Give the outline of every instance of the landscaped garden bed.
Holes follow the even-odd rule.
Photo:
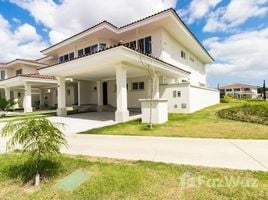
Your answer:
[[[222,118],[240,121],[268,125],[268,103],[266,102],[255,102],[251,103],[247,103],[241,106],[228,108],[220,110],[217,113],[218,116]]]

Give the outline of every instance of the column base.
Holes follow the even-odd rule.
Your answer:
[[[103,105],[97,105],[97,112],[102,112],[103,110]]]
[[[33,108],[31,107],[25,107],[24,109],[24,113],[28,113],[33,112]]]
[[[129,111],[127,110],[125,111],[116,111],[115,114],[115,121],[118,122],[125,122],[129,120]]]
[[[58,108],[57,111],[57,116],[59,116],[66,117],[67,115],[67,108]]]

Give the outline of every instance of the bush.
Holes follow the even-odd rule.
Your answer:
[[[268,103],[247,103],[242,106],[229,108],[221,110],[216,113],[218,116],[222,118],[234,120],[261,124],[268,125]]]
[[[229,95],[224,95],[224,98],[220,101],[223,103],[229,103],[233,101],[233,96]]]

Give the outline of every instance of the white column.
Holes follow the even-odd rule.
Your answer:
[[[118,122],[123,122],[128,120],[129,118],[129,112],[127,109],[127,77],[126,68],[125,70],[122,66],[118,66],[116,69],[116,81],[117,105],[117,109],[115,113],[115,120]]]
[[[81,106],[81,90],[80,81],[77,82],[78,98],[78,106]]]
[[[8,101],[10,98],[10,88],[5,88],[5,97]]]
[[[153,97],[153,99],[159,99],[160,95],[159,94],[159,78],[160,77],[156,76],[154,82]]]
[[[97,111],[99,112],[103,111],[103,88],[102,81],[96,81],[97,85]]]
[[[32,106],[32,102],[31,89],[31,85],[26,83],[25,86],[25,90],[24,101],[23,106],[24,104],[24,112],[26,113],[31,112],[33,111]]]
[[[44,106],[44,96],[43,91],[44,90],[40,89],[40,108],[43,108]]]
[[[58,89],[57,87],[58,94],[57,98],[58,102],[58,106],[57,113],[58,116],[67,116],[66,99],[66,93],[65,78],[63,77],[57,77],[58,83]]]
[[[16,104],[14,106],[15,110],[17,108],[19,108],[18,102],[19,98],[18,100],[18,93],[20,93],[16,90],[12,91],[14,92],[14,101]]]

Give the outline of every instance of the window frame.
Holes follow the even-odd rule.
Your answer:
[[[3,70],[1,70],[1,77],[0,75],[1,80],[4,80],[6,76],[6,72]]]
[[[136,82],[132,82],[132,86],[131,84],[132,88],[132,91],[140,91],[145,90],[145,82],[143,81],[138,81]]]
[[[17,69],[16,72],[16,76],[23,74],[23,72],[22,67],[21,69]]]

